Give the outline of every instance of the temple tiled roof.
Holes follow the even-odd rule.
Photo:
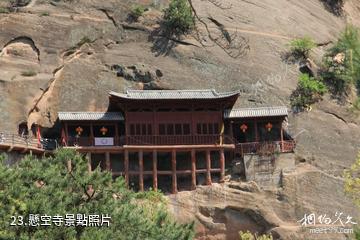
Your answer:
[[[60,121],[84,120],[93,121],[101,120],[106,121],[120,121],[124,120],[122,113],[118,112],[59,112],[58,115]]]
[[[288,111],[287,107],[282,106],[280,107],[270,107],[250,108],[242,108],[237,109],[227,110],[224,113],[224,118],[240,118],[261,117],[282,116],[286,116],[288,115]]]
[[[129,99],[143,100],[150,99],[217,99],[235,96],[240,93],[236,91],[232,92],[217,93],[215,89],[205,89],[201,90],[127,90],[126,94],[114,92],[113,91],[109,93],[112,96]]]

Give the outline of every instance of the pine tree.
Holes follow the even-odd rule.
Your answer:
[[[69,150],[62,149],[56,152],[55,156],[39,159],[29,156],[25,157],[17,166],[10,167],[0,162],[0,239],[122,239],[193,239],[193,224],[177,224],[170,218],[165,210],[165,204],[163,196],[157,192],[134,193],[126,188],[124,180],[120,177],[113,181],[111,174],[97,169],[91,173],[87,172],[87,161],[79,154]],[[23,223],[29,223],[28,218],[32,214],[54,216],[58,215],[65,217],[66,214],[75,214],[95,215],[108,214],[111,218],[111,223],[109,227],[93,227],[75,226],[67,227],[63,224],[59,227],[54,225],[46,227],[42,226],[33,227],[28,225],[10,226],[13,216],[24,216]],[[70,159],[71,163],[71,172],[67,168],[67,163]],[[19,217],[14,223],[19,223]]]

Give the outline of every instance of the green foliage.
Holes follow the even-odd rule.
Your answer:
[[[324,79],[330,86],[334,94],[338,94],[340,95],[346,93],[351,85],[354,84],[359,87],[360,85],[360,39],[359,30],[352,26],[347,26],[345,30],[335,45],[329,50],[324,59],[325,70],[324,70],[322,75]]]
[[[127,189],[123,178],[118,178],[114,181],[109,172],[101,172],[98,168],[90,174],[87,170],[87,162],[81,155],[70,150],[60,149],[51,157],[47,157],[39,160],[31,156],[26,157],[17,165],[10,168],[1,162],[0,167],[0,239],[91,239],[157,239],[181,239],[185,240],[194,238],[193,224],[177,224],[170,218],[165,210],[165,203],[161,194],[153,192],[137,194]],[[50,216],[70,214],[108,214],[111,218],[111,227],[57,227],[53,225],[48,227],[10,226],[11,216],[24,216],[25,223],[29,214],[49,215]],[[68,171],[67,164],[70,159],[72,170]]]
[[[355,237],[356,240],[360,240],[360,229],[358,229],[354,231]]]
[[[257,234],[254,235],[248,231],[246,232],[239,231],[241,232],[239,232],[240,240],[273,240],[273,238],[271,234],[267,235],[266,234],[258,236]]]
[[[42,17],[43,16],[50,16],[50,13],[48,12],[43,12],[39,15]]]
[[[299,78],[298,86],[297,88],[293,93],[291,97],[291,104],[292,106],[301,110],[308,107],[312,104],[317,102],[317,101],[321,100],[323,94],[324,95],[327,91],[327,89],[324,83],[315,79],[315,78],[311,77],[307,74],[301,74]]]
[[[188,32],[192,30],[195,24],[192,10],[187,0],[171,0],[169,7],[165,10],[164,15],[164,19],[165,25],[170,32],[177,34],[183,34]]]
[[[8,8],[2,7],[0,7],[0,14],[5,14],[10,12]]]
[[[21,74],[22,76],[27,77],[31,77],[37,75],[37,73],[33,70],[25,70],[27,71],[23,71]]]
[[[353,109],[359,111],[360,111],[360,97],[358,97],[353,104]]]
[[[358,208],[360,208],[360,152],[359,154],[356,161],[350,168],[350,169],[344,171],[345,185],[345,192],[353,201]],[[356,229],[354,232],[355,238],[356,240],[360,240],[360,229]]]
[[[290,42],[290,50],[294,57],[299,58],[306,58],[308,57],[311,50],[315,47],[316,47],[316,44],[312,38],[308,37],[304,37],[304,38],[295,39]]]
[[[146,8],[144,6],[140,5],[135,5],[131,8],[130,15],[134,20],[138,20],[139,17],[143,15],[146,10]]]
[[[351,166],[352,167],[344,172],[345,182],[345,191],[347,195],[351,197],[355,204],[360,208],[360,152],[356,161],[356,162]]]

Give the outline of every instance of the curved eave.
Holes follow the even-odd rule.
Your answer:
[[[159,101],[163,100],[170,101],[179,101],[184,100],[188,101],[189,100],[193,101],[200,100],[223,100],[230,99],[234,98],[237,99],[240,93],[238,91],[234,92],[218,93],[215,96],[209,97],[196,96],[192,97],[159,97],[157,96],[145,98],[128,96],[128,94],[117,93],[113,91],[109,93],[110,97],[115,97],[115,98],[124,100],[129,101]]]

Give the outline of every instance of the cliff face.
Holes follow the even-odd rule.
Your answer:
[[[209,39],[202,25],[198,25],[201,43],[197,35],[189,35],[178,41],[163,37],[159,31],[160,10],[168,1],[137,1],[150,6],[138,22],[132,23],[127,21],[129,10],[134,1],[118,0],[101,1],[95,0],[52,1],[31,0],[26,6],[18,7],[16,13],[0,14],[0,108],[0,130],[16,131],[19,123],[26,122],[30,127],[34,122],[44,127],[50,127],[55,123],[58,111],[98,111],[107,109],[108,90],[123,91],[127,88],[215,88],[219,90],[241,89],[241,96],[237,106],[256,106],[289,105],[289,96],[296,87],[299,72],[297,64],[288,64],[283,59],[289,40],[295,37],[310,36],[320,43],[334,42],[348,21],[360,26],[360,3],[355,0],[346,1],[344,16],[339,17],[326,10],[322,1],[312,0],[300,1],[294,0],[255,0],[193,1],[197,13],[208,25],[211,32],[221,40],[220,25],[232,35],[234,48],[223,49]],[[170,199],[172,203],[185,202],[185,209],[194,209],[186,215],[186,219],[197,219],[209,235],[232,238],[235,231],[239,230],[238,225],[247,226],[264,231],[277,230],[284,237],[299,234],[296,222],[304,213],[331,214],[335,211],[346,211],[359,217],[358,212],[346,198],[343,193],[341,173],[354,161],[360,145],[359,117],[347,110],[348,106],[341,106],[326,96],[323,101],[315,105],[311,112],[290,115],[288,130],[297,140],[296,158],[303,162],[295,171],[284,178],[284,184],[277,194],[261,191],[249,192],[227,187],[210,187],[211,195],[206,192],[208,188],[197,190],[195,196],[191,193],[182,193]],[[116,70],[120,67],[135,69],[128,78],[117,76]],[[319,62],[327,44],[312,51],[312,60]],[[260,222],[246,219],[247,214],[254,215]],[[208,222],[219,223],[213,232]],[[331,239],[343,239],[344,235],[338,234]],[[221,219],[210,219],[219,214]],[[205,195],[214,200],[205,201]],[[224,194],[230,194],[231,198],[224,198]],[[152,77],[144,80],[144,75]],[[179,218],[184,218],[183,214],[178,214]]]

